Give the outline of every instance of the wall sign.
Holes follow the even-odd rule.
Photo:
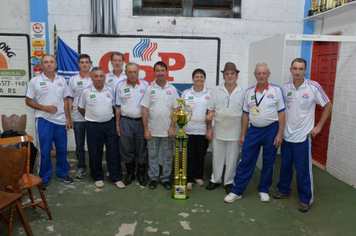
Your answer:
[[[123,35],[119,36],[103,35],[79,35],[78,39],[79,43],[78,52],[89,54],[93,62],[93,66],[101,66],[107,72],[112,70],[110,60],[110,56],[113,51],[118,51],[125,54],[125,63],[130,62],[137,62],[140,66],[140,78],[144,78],[151,83],[154,79],[153,68],[154,64],[158,61],[162,61],[166,63],[168,68],[168,73],[167,80],[179,86],[184,84],[190,87],[192,83],[192,72],[198,68],[205,70],[206,74],[206,86],[212,88],[218,84],[219,77],[221,73],[219,70],[220,58],[220,38],[194,37],[180,37],[158,36],[139,36]]]
[[[29,79],[30,79],[30,59],[29,40],[29,36],[26,34],[0,34],[0,97],[24,97]]]

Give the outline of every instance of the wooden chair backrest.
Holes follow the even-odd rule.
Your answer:
[[[22,176],[24,172],[23,171],[25,167],[26,163],[27,148],[23,147],[17,148],[11,144],[5,148],[0,144],[0,191],[10,192],[17,193],[22,193],[19,187],[19,180]]]
[[[26,154],[26,165],[24,166],[23,173],[29,174],[30,170],[30,141],[34,140],[33,139],[33,137],[29,135],[24,135],[26,136],[19,136],[6,138],[0,139],[0,145],[4,145],[17,144],[18,142],[19,147],[22,147],[22,143],[27,141],[27,145],[24,147],[27,147]],[[0,157],[1,159],[1,155]]]
[[[27,119],[27,115],[25,114],[21,115],[21,117],[15,114],[12,114],[12,115],[8,117],[5,115],[1,115],[1,120],[3,131],[12,130],[25,132],[26,128]]]

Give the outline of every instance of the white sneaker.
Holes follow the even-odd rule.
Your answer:
[[[105,187],[104,186],[104,182],[101,180],[97,181],[95,181],[95,186],[99,188]]]
[[[106,174],[107,177],[110,177],[110,173],[108,171]]]
[[[263,192],[259,192],[258,195],[260,196],[260,200],[263,202],[267,202],[265,203],[269,202],[270,198],[268,194]]]
[[[230,203],[234,202],[234,201],[242,198],[242,197],[241,195],[237,195],[231,192],[224,198],[224,200],[225,202]]]
[[[124,189],[125,188],[125,184],[121,181],[117,181],[116,183],[115,181],[115,185],[120,189]]]

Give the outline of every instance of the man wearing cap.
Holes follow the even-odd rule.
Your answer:
[[[226,188],[226,192],[229,193],[233,185],[233,178],[235,175],[236,166],[239,153],[239,148],[238,141],[241,131],[241,121],[243,97],[243,90],[240,85],[237,84],[238,75],[239,71],[234,63],[227,62],[222,72],[225,83],[216,87],[213,91],[208,106],[208,113],[206,117],[206,122],[208,122],[208,127],[206,133],[207,138],[212,141],[213,149],[213,170],[210,181],[206,188],[208,190],[212,190],[221,185],[224,166],[225,165],[224,185]],[[211,124],[213,117],[215,122],[214,133],[213,132]]]
[[[91,175],[95,182],[95,186],[99,188],[104,187],[104,176],[102,166],[102,159],[104,144],[106,148],[106,158],[107,166],[111,179],[117,187],[121,189],[126,187],[122,181],[122,170],[118,152],[119,152],[119,148],[116,131],[115,130],[115,121],[113,112],[114,100],[114,93],[112,89],[104,84],[105,80],[105,71],[100,67],[93,67],[91,75],[92,81],[92,85],[83,90],[79,100],[78,109],[80,113],[84,116],[87,123],[87,139],[89,155],[89,163]]]
[[[282,89],[277,85],[269,83],[268,80],[270,73],[268,66],[264,63],[257,63],[254,74],[257,81],[256,85],[251,87],[246,90],[244,98],[242,121],[241,135],[239,139],[239,144],[242,148],[241,158],[236,169],[236,174],[234,180],[234,186],[229,194],[225,197],[224,202],[231,203],[240,198],[248,183],[252,176],[258,157],[261,147],[263,147],[263,165],[260,178],[260,183],[258,187],[258,193],[262,202],[269,202],[268,188],[272,185],[273,168],[278,148],[281,146],[285,120],[285,107]]]
[[[77,165],[78,169],[75,175],[75,179],[82,179],[86,173],[85,152],[84,146],[85,142],[86,124],[85,118],[81,115],[77,108],[80,95],[84,88],[92,84],[91,76],[90,72],[91,62],[90,56],[86,54],[81,54],[78,58],[78,63],[80,70],[80,72],[69,79],[69,109],[72,113],[73,127],[75,139],[76,147],[76,154],[78,161]]]
[[[150,85],[147,81],[139,78],[139,65],[130,61],[126,66],[127,79],[125,79],[118,83],[115,93],[116,99],[115,103],[116,119],[116,129],[117,133],[120,137],[120,152],[122,161],[126,164],[126,168],[128,174],[124,181],[124,185],[129,185],[135,178],[136,167],[135,156],[137,157],[137,164],[138,168],[137,173],[138,180],[141,186],[146,186],[147,183],[145,178],[146,166],[148,160],[147,141],[145,140],[143,126],[141,116],[142,118],[142,108],[139,104],[146,89]]]
[[[142,107],[142,119],[144,130],[144,135],[148,143],[149,165],[149,171],[148,173],[150,178],[149,189],[156,189],[160,170],[159,165],[159,147],[161,146],[162,155],[163,157],[161,181],[166,190],[170,190],[172,186],[170,179],[172,169],[173,155],[173,150],[175,131],[175,123],[171,116],[171,112],[174,108],[177,112],[178,103],[177,99],[179,96],[174,86],[166,80],[168,74],[167,65],[163,62],[159,61],[154,66],[155,81],[147,88],[143,97],[140,103]]]
[[[67,130],[69,130],[71,125],[71,118],[68,103],[68,98],[69,92],[66,80],[62,77],[54,73],[57,66],[57,62],[53,55],[46,54],[42,57],[41,64],[44,72],[38,76],[31,79],[26,90],[26,105],[34,109],[35,109],[36,125],[36,130],[38,137],[38,147],[40,151],[38,158],[39,167],[38,174],[43,179],[42,188],[45,190],[49,188],[49,184],[52,174],[52,167],[51,156],[52,142],[54,142],[56,147],[56,171],[57,179],[69,184],[73,181],[71,177],[68,176],[67,172],[70,168],[67,158]]]
[[[124,79],[128,78],[127,77],[124,70],[123,71],[124,59],[124,54],[120,52],[113,52],[110,57],[112,66],[113,67],[112,71],[106,74],[106,77],[105,84],[115,90],[117,84]]]
[[[286,127],[283,136],[283,143],[281,149],[282,160],[281,165],[279,182],[276,186],[280,189],[273,197],[276,199],[289,198],[291,190],[290,184],[293,177],[293,163],[297,172],[296,176],[299,201],[300,201],[298,209],[302,212],[307,212],[313,201],[313,184],[312,161],[312,140],[321,130],[331,113],[332,109],[332,104],[319,83],[315,81],[305,79],[304,76],[307,72],[307,62],[301,58],[297,58],[292,61],[290,71],[294,80],[283,85],[283,91],[286,102]],[[317,125],[314,126],[315,120],[315,109],[316,103],[325,108]]]

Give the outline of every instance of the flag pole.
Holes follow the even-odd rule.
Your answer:
[[[54,56],[57,61],[57,33],[56,24],[54,24]],[[56,67],[56,71],[57,73],[57,69]]]

